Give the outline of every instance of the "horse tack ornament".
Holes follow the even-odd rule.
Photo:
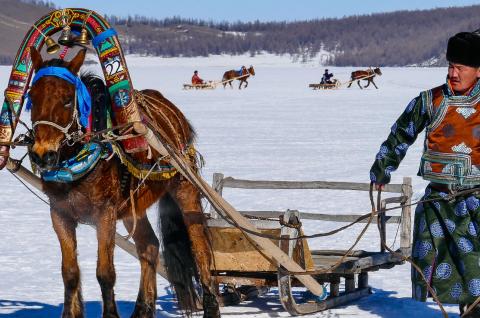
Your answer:
[[[29,48],[34,46],[39,52],[44,44],[46,44],[48,53],[55,53],[61,48],[50,38],[53,34],[62,31],[61,39],[65,45],[87,44],[90,37],[99,59],[112,102],[111,106],[116,124],[123,124],[142,120],[139,110],[133,97],[134,90],[127,67],[122,49],[115,31],[102,16],[93,11],[80,8],[68,8],[54,11],[36,21],[25,36],[15,58],[5,94],[5,98],[0,113],[0,143],[7,143],[11,141],[20,115],[33,71]],[[131,153],[145,150],[149,147],[144,137],[140,136],[121,141],[125,151]],[[80,31],[80,35],[74,38],[70,31]]]

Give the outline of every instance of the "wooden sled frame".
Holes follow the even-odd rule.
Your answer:
[[[404,178],[402,184],[392,184],[386,185],[384,192],[398,193],[400,196],[386,198],[381,201],[381,208],[386,208],[388,204],[403,204],[400,216],[387,216],[381,213],[378,217],[380,238],[384,239],[386,235],[386,223],[400,223],[400,248],[397,255],[386,252],[381,243],[379,252],[354,251],[336,269],[328,270],[330,266],[338,261],[347,251],[337,250],[310,250],[306,242],[292,241],[282,241],[279,245],[291,258],[308,270],[327,270],[324,274],[313,275],[319,283],[330,283],[330,289],[328,299],[298,303],[294,296],[292,287],[304,287],[299,282],[280,267],[273,271],[247,271],[241,263],[238,270],[220,271],[214,271],[218,283],[244,285],[266,286],[271,287],[278,285],[279,298],[285,310],[294,316],[313,313],[321,311],[350,302],[371,293],[371,289],[368,284],[368,272],[383,269],[387,269],[403,263],[402,255],[406,256],[410,255],[411,247],[411,209],[410,205],[412,193],[411,178]],[[213,188],[221,195],[224,188],[259,189],[323,189],[369,191],[369,184],[365,183],[333,182],[315,181],[306,182],[284,181],[263,181],[241,180],[229,177],[225,178],[221,173],[215,173],[213,179]],[[337,222],[352,222],[360,215],[338,215],[315,213],[309,213],[287,210],[287,212],[277,211],[238,211],[244,215],[256,216],[262,218],[273,218],[283,216],[283,220],[293,225],[298,224],[301,219],[330,221]],[[275,228],[280,229],[280,236],[294,238],[303,232],[287,226],[282,226],[278,223],[261,220],[252,221],[258,228],[269,229]],[[227,223],[218,217],[215,210],[210,209],[209,230],[218,227],[229,227]],[[259,252],[256,258],[250,262],[262,261],[263,256]],[[344,290],[340,292],[340,282],[344,281]],[[372,223],[378,222],[376,216]],[[216,260],[215,247],[214,241],[214,252]],[[362,224],[368,221],[362,220]]]
[[[331,84],[327,83],[313,83],[309,84],[309,88],[312,88],[313,90],[330,89],[337,89],[341,87],[341,85],[340,81],[337,80],[336,82]]]
[[[212,82],[207,82],[203,84],[183,84],[183,88],[184,90],[199,89],[203,90],[204,89],[214,89],[216,88],[216,84]]]

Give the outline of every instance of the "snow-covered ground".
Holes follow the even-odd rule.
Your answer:
[[[293,64],[289,58],[266,56],[239,56],[193,59],[128,57],[127,61],[136,89],[153,88],[158,89],[184,111],[198,132],[198,149],[207,161],[202,175],[210,182],[214,171],[238,178],[282,180],[322,180],[368,182],[368,172],[380,144],[388,134],[391,125],[411,99],[421,91],[440,84],[445,80],[446,68],[382,68],[383,75],[375,79],[379,89],[370,88],[361,90],[356,86],[328,91],[311,91],[307,84],[319,81],[324,68],[315,63]],[[35,197],[5,170],[0,175],[0,317],[60,317],[63,299],[59,245],[52,228],[47,206]],[[410,297],[410,269],[408,264],[370,274],[370,281],[374,294],[348,305],[317,314],[310,317],[439,317],[441,313],[435,304],[414,302]],[[363,214],[369,211],[368,194],[333,191],[256,191],[226,189],[224,195],[237,209],[271,209]],[[78,232],[80,266],[82,271],[83,292],[88,317],[99,317],[101,312],[100,291],[95,277],[96,255],[96,238],[93,230],[87,226],[80,226]],[[115,257],[117,274],[116,295],[122,317],[128,317],[132,310],[138,289],[139,263],[118,247]],[[181,84],[189,81],[195,68],[205,80],[220,80],[224,71],[250,65],[255,67],[256,75],[245,90],[219,88],[206,91],[184,91]],[[288,317],[276,297],[276,291],[272,290],[265,298],[233,307],[221,308],[225,317]],[[393,176],[393,182],[400,183],[403,176],[412,176],[416,199],[421,196],[425,183],[416,176],[421,150],[421,140],[410,149],[401,167]],[[309,241],[312,248],[349,248],[361,230],[359,226],[331,237]],[[158,317],[179,316],[165,280],[159,279]],[[378,232],[373,225],[359,245],[358,249],[375,250],[379,248]],[[334,228],[338,223],[304,221],[306,234],[312,234]],[[329,67],[341,82],[347,81],[353,68]],[[11,67],[1,66],[0,71],[0,87],[6,87]],[[452,317],[458,317],[457,306],[446,306]],[[389,226],[389,242],[393,242],[396,226]],[[117,230],[125,232],[120,223]],[[17,158],[22,150],[16,150]]]

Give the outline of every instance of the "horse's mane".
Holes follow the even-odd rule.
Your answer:
[[[105,85],[104,80],[98,75],[91,71],[83,71],[85,72],[81,72],[80,76],[79,76],[82,82],[90,89],[89,85],[90,86],[93,83],[97,81],[101,81],[105,87]]]

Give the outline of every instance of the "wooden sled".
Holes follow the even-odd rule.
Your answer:
[[[331,84],[327,83],[315,83],[309,84],[309,88],[311,88],[314,90],[318,90],[323,89],[321,90],[328,89],[338,89],[341,85],[340,81],[336,80],[333,80]]]
[[[184,90],[199,89],[215,89],[216,87],[215,83],[213,82],[206,82],[208,83],[200,84],[189,84],[187,83],[183,84],[183,88]]]
[[[399,223],[400,231],[400,248],[396,254],[387,253],[381,245],[378,251],[353,250],[336,268],[330,268],[346,254],[346,250],[310,250],[307,240],[273,241],[296,262],[308,271],[325,270],[320,274],[311,275],[321,284],[330,283],[329,294],[326,299],[313,299],[299,301],[298,292],[293,289],[304,288],[302,284],[282,268],[273,264],[261,254],[252,242],[239,229],[235,228],[219,217],[213,208],[208,221],[208,228],[211,233],[215,265],[212,271],[218,284],[227,284],[241,290],[245,290],[247,286],[255,287],[259,290],[263,287],[278,287],[279,298],[285,310],[294,316],[318,312],[341,305],[371,294],[371,289],[368,284],[368,273],[382,269],[387,269],[404,263],[403,256],[410,256],[411,244],[410,222],[411,210],[408,205],[411,201],[411,178],[404,178],[403,184],[386,184],[385,192],[399,193],[401,196],[385,198],[381,203],[383,209],[389,204],[398,203],[404,204],[401,210],[401,215],[393,216],[380,215],[372,220],[372,227],[378,220],[381,239],[386,237],[386,223]],[[243,216],[258,217],[251,222],[264,233],[272,234],[276,236],[295,238],[303,233],[300,221],[305,220],[344,222],[351,222],[357,219],[359,215],[338,215],[300,212],[293,210],[284,211],[239,211]],[[260,189],[325,189],[369,191],[369,184],[356,183],[311,181],[309,182],[240,180],[214,173],[213,187],[220,195],[225,188]],[[283,218],[282,224],[277,220]],[[360,221],[365,223],[367,219]]]

